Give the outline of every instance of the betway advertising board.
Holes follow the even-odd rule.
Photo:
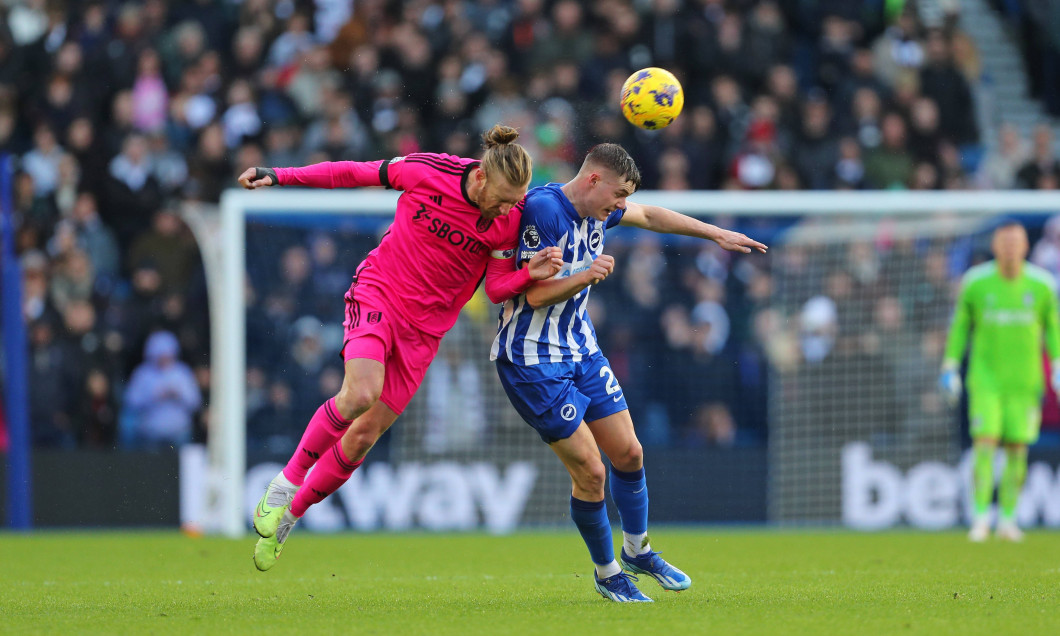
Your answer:
[[[918,528],[935,530],[968,524],[972,510],[972,468],[971,451],[966,451],[956,465],[935,461],[926,461],[915,465],[904,471],[889,462],[874,458],[872,447],[866,443],[848,443],[842,450],[842,522],[849,527],[866,530],[884,529],[905,524]],[[1039,526],[1060,528],[1060,449],[1031,447],[1027,475],[1017,511],[1017,521],[1024,528]],[[998,452],[994,475],[999,478],[1004,461],[1003,453]]]
[[[401,531],[405,530],[510,532],[522,527],[569,525],[570,478],[554,456],[543,461],[476,461],[366,462],[339,491],[309,509],[302,524],[311,531]],[[651,518],[654,523],[703,523],[720,522],[761,523],[766,520],[765,487],[765,449],[666,449],[647,452],[645,459],[651,491]],[[210,483],[212,479],[204,446],[186,446],[180,450],[180,473],[181,523],[209,532],[215,530],[210,523],[219,516],[211,510]],[[248,462],[243,501],[249,530],[254,507],[271,479],[284,467],[277,457],[251,457]]]

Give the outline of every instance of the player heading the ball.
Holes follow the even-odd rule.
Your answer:
[[[391,226],[378,245],[358,267],[345,297],[344,380],[338,394],[318,408],[288,464],[272,481],[253,512],[254,528],[262,537],[255,546],[254,563],[260,571],[271,569],[280,555],[290,530],[307,509],[339,488],[361,464],[368,451],[405,408],[420,385],[445,333],[449,330],[485,275],[487,295],[499,303],[526,289],[535,280],[551,277],[559,268],[559,253],[543,251],[526,269],[516,269],[514,259],[520,216],[518,209],[531,179],[532,159],[516,141],[518,131],[498,124],[483,135],[485,149],[481,160],[431,153],[417,153],[388,160],[326,162],[298,168],[248,168],[237,180],[247,190],[276,185],[324,188],[381,186],[402,191]]]
[[[737,252],[766,251],[766,246],[737,232],[725,230],[665,208],[627,201],[640,185],[640,170],[622,146],[608,143],[591,148],[575,178],[565,184],[553,183],[530,190],[524,203],[517,258],[527,266],[544,250],[562,249],[562,268],[552,279],[538,281],[502,306],[497,335],[491,350],[503,388],[516,410],[560,458],[573,480],[569,512],[586,545],[595,568],[595,589],[605,598],[618,602],[649,602],[627,571],[651,576],[666,590],[688,589],[692,580],[653,551],[647,535],[648,497],[642,452],[619,380],[600,349],[587,307],[591,286],[606,279],[614,269],[614,258],[603,253],[606,229],[622,224],[654,231],[713,240],[724,249]],[[610,525],[603,498],[607,472],[600,456],[601,451],[610,459],[610,491],[621,518],[624,539],[620,564],[615,559]]]

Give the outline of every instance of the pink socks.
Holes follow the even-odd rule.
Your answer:
[[[331,398],[320,407],[312,417],[294,454],[283,470],[284,475],[295,485],[300,486],[304,483],[307,472],[329,449],[335,446],[352,421],[343,419],[335,405],[335,399]]]
[[[363,460],[352,462],[347,459],[342,451],[340,442],[336,442],[322,456],[302,488],[300,488],[290,506],[290,512],[297,517],[303,516],[309,506],[319,502],[342,486],[350,477]]]

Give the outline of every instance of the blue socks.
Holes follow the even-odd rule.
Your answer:
[[[614,554],[611,529],[604,501],[596,502],[583,501],[572,496],[570,503],[571,516],[589,550],[591,558],[594,564],[603,565],[612,563],[615,559]]]
[[[623,544],[628,554],[635,556],[651,549],[647,539],[648,495],[644,470],[625,472],[611,467],[610,491],[621,518],[624,539]],[[592,561],[598,566],[598,575],[601,566],[615,562],[611,529],[604,501],[590,502],[581,500],[572,496],[570,505],[572,518],[589,550]]]
[[[610,491],[615,505],[621,517],[622,528],[625,533],[636,535],[647,533],[648,511],[648,492],[646,486],[646,481],[643,467],[637,471],[629,472],[620,471],[611,466]]]

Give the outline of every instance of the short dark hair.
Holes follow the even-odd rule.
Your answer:
[[[1023,224],[1018,218],[1011,216],[1002,216],[994,221],[992,229],[995,232],[1014,226],[1018,226],[1022,229],[1026,229]]]
[[[619,176],[632,183],[634,187],[634,193],[641,187],[641,174],[634,160],[622,146],[614,143],[603,143],[592,147],[587,154],[583,162],[583,166],[590,163],[610,170]]]

